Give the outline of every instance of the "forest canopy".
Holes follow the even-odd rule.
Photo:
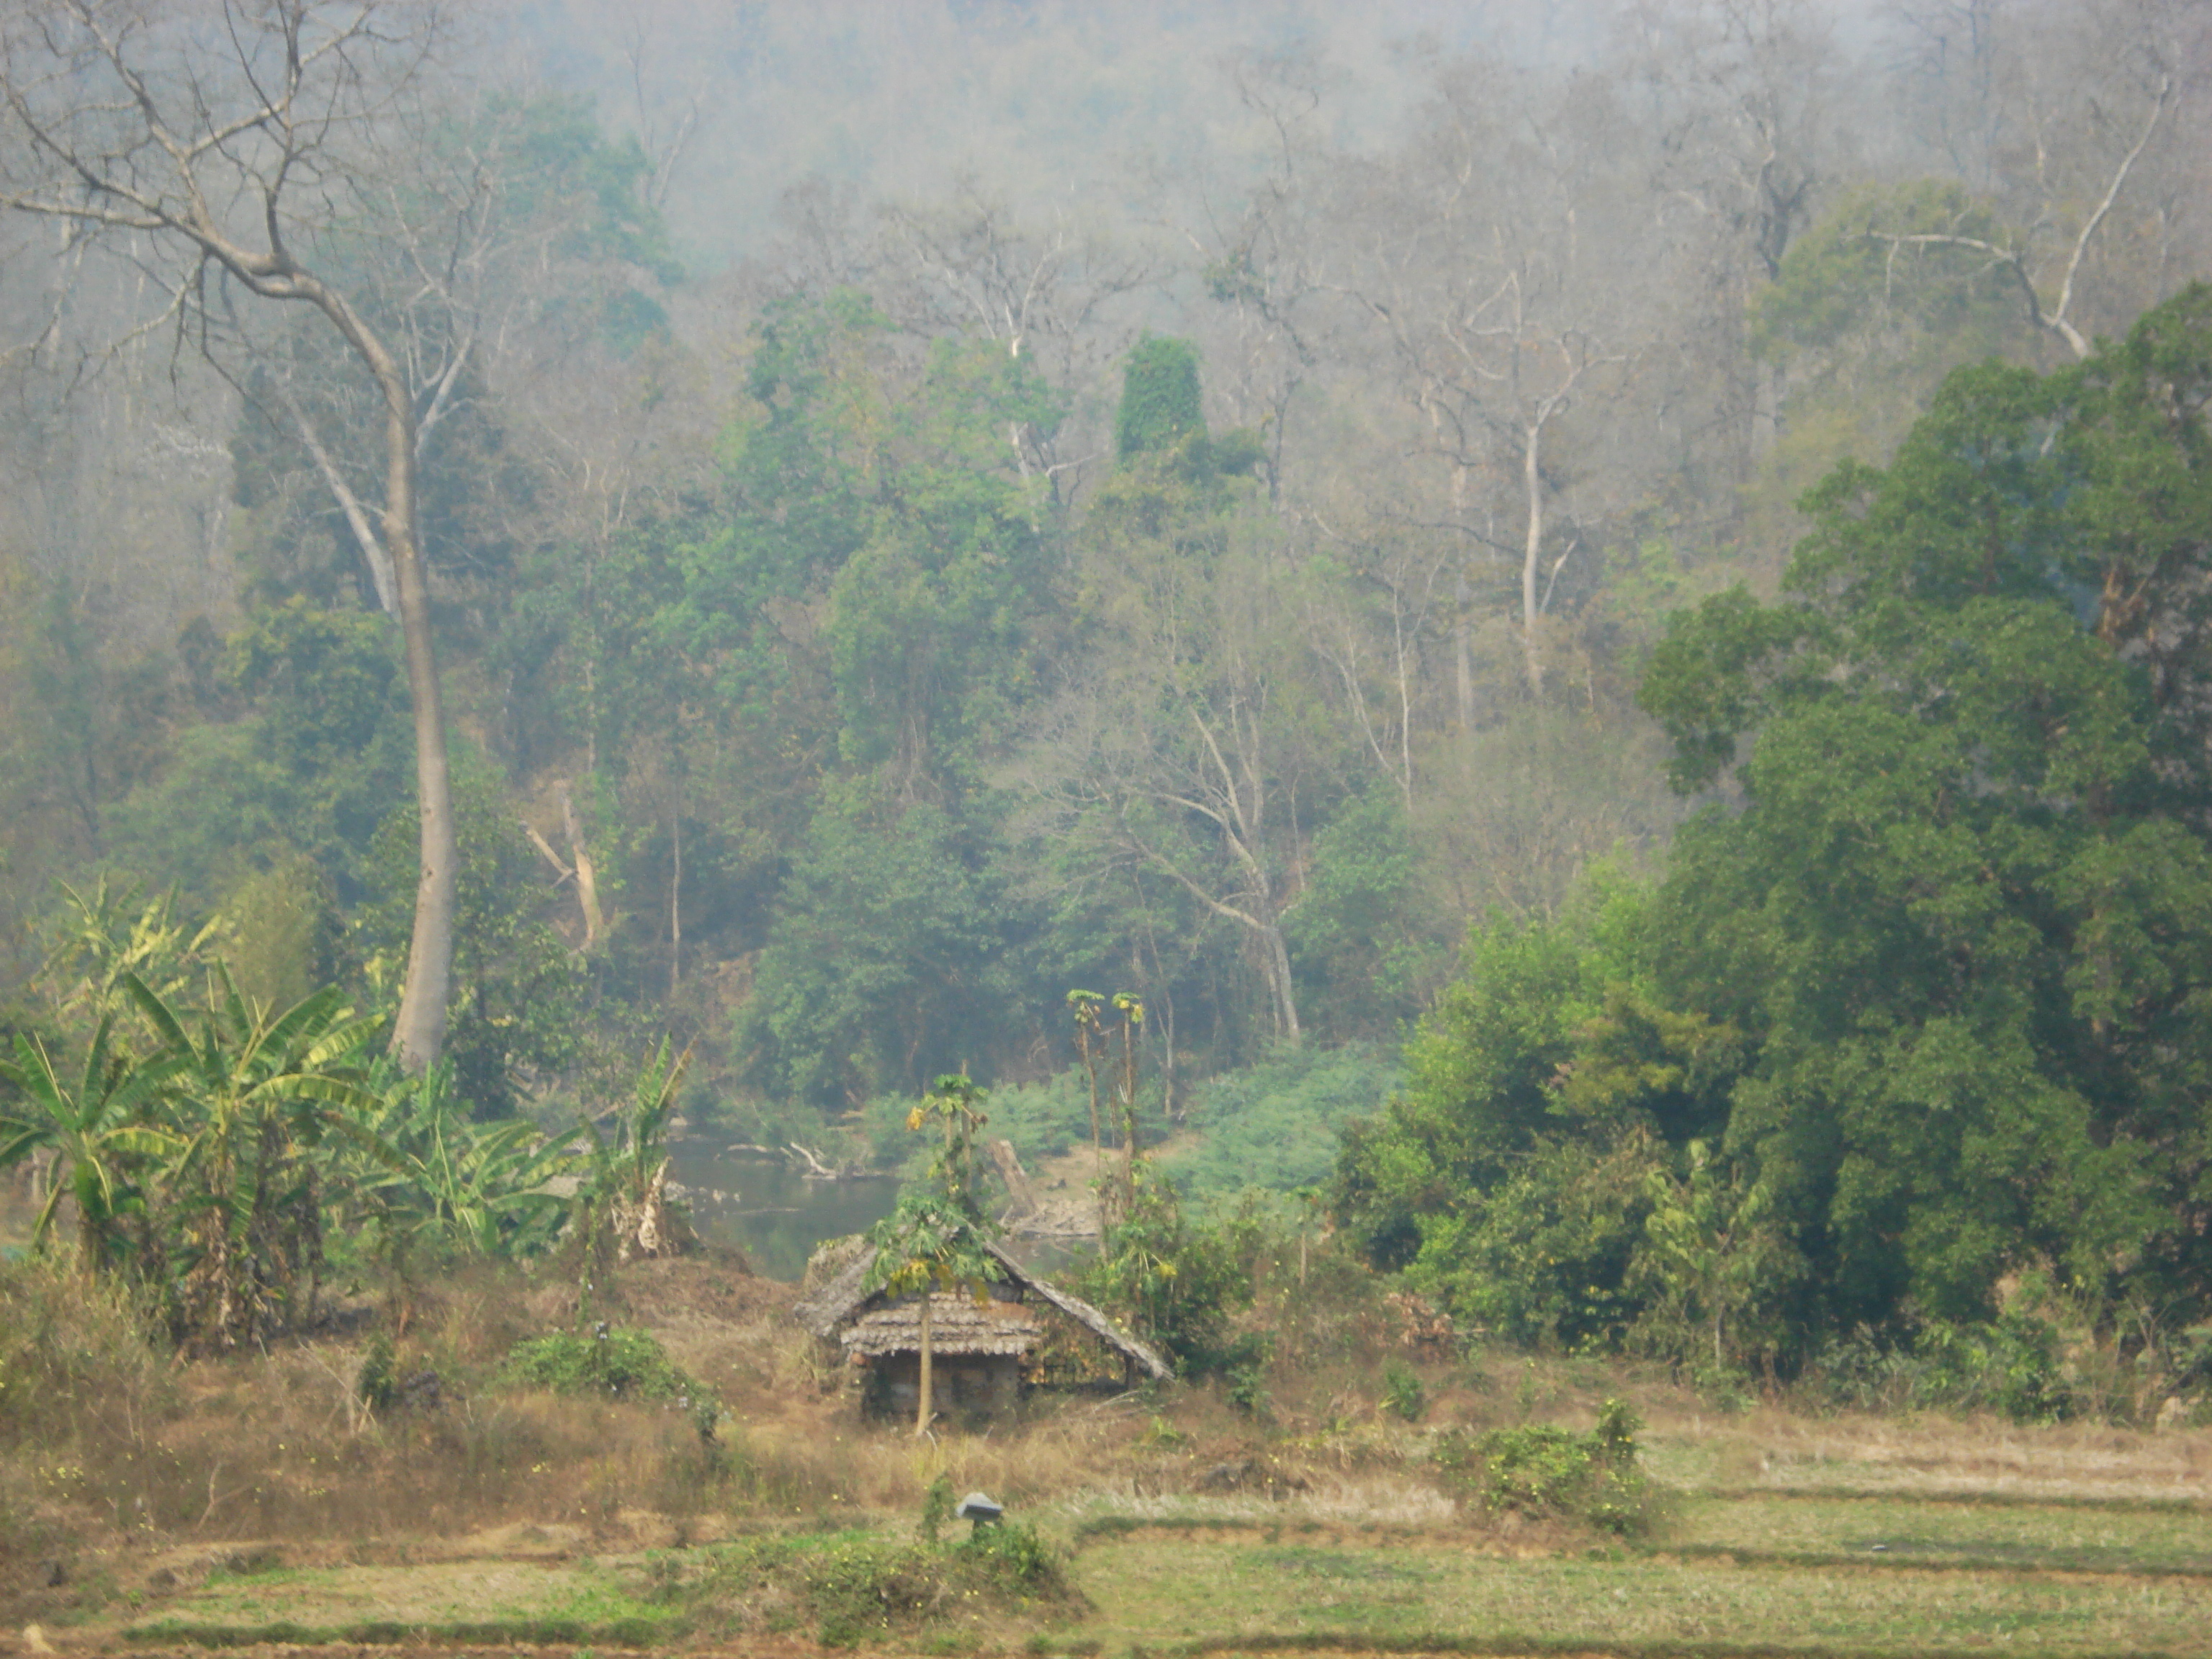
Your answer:
[[[2084,363],[2047,376],[1994,364],[1954,373],[1886,470],[1847,464],[1807,498],[1814,523],[1771,605],[1733,589],[1678,615],[1652,657],[1641,700],[1675,743],[1678,787],[1730,786],[1678,834],[1663,878],[1600,881],[1562,918],[1479,928],[1459,979],[1422,1025],[1406,1094],[1347,1147],[1339,1198],[1370,1244],[1461,1307],[1525,1334],[1683,1343],[1702,1324],[1721,1364],[1908,1317],[1973,1321],[1995,1316],[2007,1277],[2037,1268],[2104,1303],[2134,1302],[2185,1324],[2204,1316],[2209,1140],[2201,1099],[2208,975],[2203,564],[2212,529],[2205,411],[2212,395],[2212,288],[2195,283]]]
[[[80,1080],[102,1043],[183,1053],[119,992],[92,1018],[70,974],[88,913],[171,916],[209,990],[185,1000],[248,1034],[289,1008],[380,1043],[478,1127],[596,1111],[672,1036],[688,1112],[765,1145],[850,1143],[944,1075],[1064,1107],[1079,1064],[1072,988],[1140,1000],[1147,1111],[1195,1169],[1267,1170],[1455,1315],[1535,1341],[1639,1346],[1719,1369],[1802,1364],[1825,1342],[2003,1318],[2029,1278],[2115,1322],[2182,1330],[2212,1319],[2205,1082],[2208,433],[2208,28],[2202,7],[2135,0],[1897,8],[1880,21],[1806,3],[1382,9],[1355,25],[1333,8],[886,7],[834,30],[801,9],[644,9],[625,33],[585,6],[483,15],[280,0],[230,35],[113,0],[52,0],[0,22],[0,77],[18,92],[0,160],[0,793],[5,1035]],[[329,73],[331,120],[292,118]],[[98,94],[142,64],[144,101]]]

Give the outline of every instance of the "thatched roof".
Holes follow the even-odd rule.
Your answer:
[[[963,1291],[936,1291],[929,1297],[932,1351],[938,1357],[975,1355],[1019,1356],[1026,1353],[1043,1335],[1038,1322],[1024,1305],[977,1298]],[[872,1308],[854,1321],[842,1332],[842,1341],[849,1352],[872,1358],[920,1351],[921,1299],[915,1297]]]
[[[839,1340],[852,1351],[873,1355],[919,1349],[919,1304],[894,1304],[880,1293],[863,1289],[873,1255],[860,1249],[836,1272],[793,1306],[793,1318],[820,1340]],[[994,1242],[984,1246],[1007,1282],[1036,1297],[1087,1330],[1153,1377],[1164,1379],[1173,1374],[1168,1363],[1148,1345],[1124,1333],[1103,1311],[1041,1279]],[[933,1352],[1020,1352],[1027,1348],[951,1348],[940,1334],[948,1302],[959,1304],[971,1314],[976,1310],[973,1297],[939,1291],[932,1301],[932,1344]],[[910,1329],[912,1339],[890,1346],[878,1346],[894,1329]],[[992,1304],[993,1315],[1020,1313],[1019,1308]],[[890,1315],[902,1316],[902,1323],[875,1322]],[[867,1324],[866,1346],[860,1346],[859,1328]],[[1030,1320],[1031,1342],[1042,1334]]]
[[[861,1240],[839,1241],[823,1249],[824,1255],[836,1250],[848,1258],[816,1288],[802,1296],[792,1309],[793,1317],[819,1340],[835,1340],[840,1328],[855,1316],[868,1297],[862,1288],[872,1261],[872,1251],[846,1248]]]

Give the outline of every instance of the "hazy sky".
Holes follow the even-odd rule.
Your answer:
[[[1607,7],[1594,0],[1559,3],[1446,3],[1444,0],[1374,0],[1358,7],[1280,0],[1190,4],[1154,0],[825,0],[708,5],[696,0],[527,0],[514,13],[514,43],[550,81],[593,93],[606,124],[665,143],[696,102],[697,112],[668,207],[694,266],[710,270],[747,251],[787,188],[811,174],[892,197],[934,197],[964,173],[1024,203],[1116,191],[1133,164],[1176,170],[1261,149],[1267,136],[1233,94],[1234,65],[1265,56],[1309,56],[1328,65],[1331,91],[1324,116],[1334,139],[1354,144],[1382,136],[1413,82],[1407,72],[1425,51],[1491,47],[1519,60],[1571,60],[1601,49]]]

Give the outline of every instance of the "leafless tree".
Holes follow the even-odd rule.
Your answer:
[[[1523,674],[1531,693],[1541,693],[1545,675],[1541,623],[1559,569],[1581,544],[1572,534],[1546,570],[1549,509],[1560,482],[1547,464],[1555,434],[1566,416],[1630,364],[1642,340],[1633,296],[1654,273],[1638,267],[1633,244],[1640,218],[1612,198],[1629,186],[1595,88],[1571,88],[1563,100],[1487,65],[1469,65],[1449,75],[1405,152],[1376,162],[1360,194],[1369,218],[1362,240],[1371,252],[1352,289],[1389,345],[1401,395],[1420,412],[1434,453],[1452,470],[1454,516],[1465,513],[1464,481],[1508,465],[1519,487],[1521,532],[1516,547]]]
[[[392,1045],[411,1069],[434,1064],[445,1040],[458,861],[441,691],[416,516],[416,474],[419,434],[458,374],[462,349],[434,379],[427,408],[405,351],[337,276],[347,240],[393,235],[409,219],[406,181],[390,168],[391,141],[434,76],[447,31],[433,0],[28,0],[0,21],[0,88],[8,130],[0,149],[0,205],[65,226],[64,251],[94,244],[148,270],[167,299],[158,319],[228,370],[251,345],[254,301],[293,302],[320,316],[374,383],[383,411],[384,477],[377,524],[405,647],[416,747],[421,859],[412,939]],[[416,239],[409,252],[426,283],[440,279],[428,241]]]
[[[1155,280],[1154,264],[1146,253],[1087,226],[1063,207],[1039,223],[1018,215],[969,177],[958,182],[950,200],[937,207],[891,207],[882,218],[884,251],[878,264],[900,322],[926,335],[966,334],[998,342],[1012,357],[1028,358],[1055,389],[1072,397],[1094,387],[1137,331],[1126,301]],[[1012,423],[1006,439],[1022,477],[1041,479],[1055,499],[1067,499],[1103,451],[1103,444],[1082,446],[1075,454],[1062,454],[1054,434],[1030,423]]]
[[[1098,563],[1112,623],[1088,660],[1037,717],[1029,745],[1008,780],[1030,797],[1036,832],[1086,847],[1101,866],[1127,866],[1170,881],[1243,935],[1267,994],[1276,1035],[1295,1042],[1302,1031],[1284,922],[1304,892],[1304,852],[1297,813],[1304,759],[1298,726],[1311,689],[1304,684],[1294,586],[1279,557],[1279,538],[1251,528],[1217,531],[1206,551],[1161,544],[1116,545]]]
[[[1305,53],[1237,59],[1227,71],[1239,102],[1260,137],[1263,159],[1256,177],[1236,189],[1209,185],[1200,191],[1188,225],[1175,228],[1198,257],[1207,294],[1224,311],[1226,328],[1208,331],[1216,394],[1230,403],[1235,422],[1257,428],[1264,441],[1270,500],[1282,504],[1293,409],[1308,385],[1325,374],[1346,307],[1333,272],[1330,198],[1335,168],[1317,128],[1334,79],[1324,64]]]
[[[1985,0],[1912,0],[1896,9],[1893,51],[1906,122],[1996,214],[2002,232],[1981,236],[1937,231],[1879,236],[1901,253],[1947,248],[1977,256],[2014,286],[2028,322],[2078,360],[2087,356],[2100,326],[2117,327],[2166,292],[2172,282],[2172,251],[2206,183],[2202,132],[2212,25],[2188,0],[2092,0],[2092,3],[1995,5]],[[2137,281],[2118,274],[2135,251],[2153,245],[2160,254]]]
[[[2077,229],[2050,281],[2055,282],[2056,294],[2046,301],[2033,264],[2037,240],[2032,231],[2046,228],[2040,222],[2027,234],[2000,241],[1946,232],[1899,234],[1871,231],[1868,234],[1896,247],[1953,247],[1979,254],[2008,273],[2016,283],[2033,325],[2060,337],[2077,360],[2089,356],[2093,343],[2071,318],[2084,258],[2167,111],[2174,88],[2171,74],[2162,74],[2148,98],[2148,112],[2138,137],[2121,155],[2099,200]]]

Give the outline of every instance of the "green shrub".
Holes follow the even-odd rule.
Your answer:
[[[1513,1512],[1534,1518],[1569,1520],[1623,1536],[1639,1534],[1650,1526],[1651,1503],[1650,1484],[1636,1464],[1635,1431],[1641,1425],[1624,1401],[1607,1400],[1594,1431],[1585,1435],[1551,1424],[1495,1429],[1471,1438],[1457,1432],[1446,1437],[1435,1455],[1449,1485],[1487,1514]]]
[[[1270,1415],[1270,1401],[1265,1390],[1267,1368],[1273,1357],[1272,1346],[1263,1335],[1246,1333],[1222,1352],[1218,1369],[1225,1384],[1226,1399],[1234,1408],[1255,1419],[1265,1419]]]
[[[1480,1324],[1522,1346],[1609,1347],[1635,1322],[1644,1304],[1626,1285],[1630,1266],[1646,1231],[1655,1158],[1648,1142],[1631,1137],[1603,1153],[1571,1142],[1540,1142],[1505,1176],[1481,1191],[1469,1191],[1450,1212],[1423,1221],[1419,1255],[1407,1269],[1407,1284],[1467,1323]]]
[[[1194,1225],[1187,1218],[1176,1193],[1145,1158],[1136,1164],[1135,1201],[1126,1218],[1109,1230],[1098,1255],[1077,1276],[1078,1292],[1124,1320],[1138,1334],[1164,1348],[1183,1375],[1224,1374],[1256,1357],[1243,1351],[1249,1340],[1228,1336],[1231,1316],[1251,1304],[1253,1287],[1245,1242],[1235,1220],[1218,1226]]]
[[[845,1647],[906,1627],[927,1625],[945,1613],[977,1611],[977,1605],[1018,1612],[1065,1602],[1072,1597],[1058,1554],[1026,1523],[1002,1522],[981,1527],[946,1547],[921,1538],[848,1534],[818,1540],[761,1540],[724,1559],[717,1573],[699,1589],[703,1597],[723,1598],[733,1589],[793,1595],[815,1622],[817,1638],[826,1646]]]
[[[1340,1133],[1346,1125],[1375,1114],[1401,1081],[1401,1068],[1381,1048],[1356,1043],[1333,1049],[1307,1048],[1280,1052],[1256,1065],[1212,1077],[1196,1090],[1188,1123],[1201,1136],[1198,1146],[1171,1159],[1165,1170],[1184,1197],[1205,1206],[1231,1200],[1253,1188],[1283,1193],[1327,1183],[1338,1161]]]
[[[817,1638],[827,1647],[853,1646],[869,1635],[888,1633],[895,1624],[913,1620],[942,1602],[945,1586],[941,1553],[926,1543],[878,1538],[854,1538],[805,1559],[799,1574],[805,1603],[817,1622]]]
[[[373,1334],[367,1343],[355,1387],[360,1401],[373,1413],[387,1412],[397,1398],[398,1382],[394,1346],[390,1334],[380,1329]]]
[[[956,1504],[950,1477],[940,1473],[930,1484],[925,1492],[920,1526],[921,1534],[926,1541],[935,1545],[939,1540],[942,1528],[952,1516]]]
[[[1994,1321],[1972,1324],[1930,1321],[1900,1340],[1862,1330],[1847,1338],[1832,1339],[1816,1354],[1808,1373],[1813,1390],[1833,1403],[1871,1410],[1992,1411],[2016,1422],[2051,1422],[2094,1413],[2095,1401],[2081,1400],[2063,1364],[2062,1334],[2050,1322],[2032,1313],[2011,1310]]]
[[[508,1384],[539,1388],[563,1395],[599,1395],[622,1400],[671,1401],[711,1410],[711,1395],[672,1362],[664,1349],[649,1334],[601,1326],[590,1334],[560,1331],[520,1343],[509,1352],[500,1377]]]
[[[1002,1522],[974,1528],[969,1537],[954,1545],[951,1553],[957,1573],[969,1586],[1018,1608],[1065,1599],[1069,1592],[1058,1555],[1031,1526],[1024,1522]]]
[[[1386,1362],[1383,1375],[1382,1402],[1388,1410],[1407,1422],[1418,1422],[1425,1413],[1427,1403],[1425,1387],[1418,1374],[1401,1361],[1393,1358]]]

